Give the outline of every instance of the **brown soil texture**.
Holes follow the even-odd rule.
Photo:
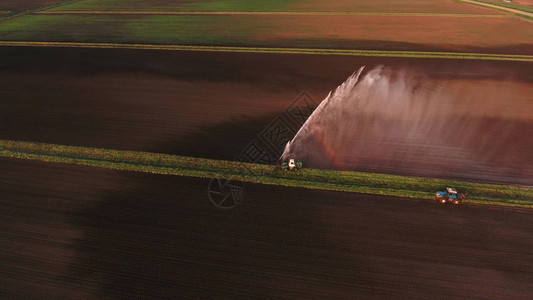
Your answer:
[[[532,125],[530,96],[533,92],[533,75],[530,71],[531,63],[457,60],[385,58],[333,56],[181,52],[112,50],[20,48],[0,48],[0,89],[2,93],[0,104],[0,138],[62,144],[157,152],[220,159],[232,160],[278,116],[284,112],[302,91],[307,91],[317,103],[361,66],[366,65],[367,70],[382,64],[395,70],[408,70],[426,78],[426,82],[454,95],[452,103],[442,105],[455,105],[466,124],[477,123],[479,130],[488,129],[496,135],[504,134],[513,146],[508,155],[496,149],[475,150],[502,156],[501,163],[514,166],[530,156],[526,150],[531,146],[530,129]],[[497,100],[490,103],[484,99]],[[512,127],[512,133],[505,130]]]
[[[0,10],[11,11],[16,11],[28,9],[45,5],[53,4],[54,3],[61,2],[58,0],[4,0],[0,2]]]
[[[412,1],[392,0],[379,1],[365,0],[360,1],[342,0],[332,0],[328,1],[314,0],[309,1],[303,1],[295,3],[293,7],[308,11],[340,11],[363,12],[401,13],[452,13],[475,14],[496,14],[497,12],[471,5],[466,5],[455,1],[439,0],[434,1],[430,0],[416,0]]]
[[[524,21],[514,18],[465,18],[443,17],[416,17],[364,16],[304,16],[299,18],[293,17],[264,18],[262,24],[270,24],[277,30],[261,29],[255,39],[261,43],[286,45],[292,47],[308,47],[329,48],[328,44],[336,48],[361,49],[420,51],[426,49],[444,49],[446,51],[494,53],[495,48],[504,48],[507,54],[530,54],[533,49],[533,36],[531,31]],[[285,29],[277,29],[276,25]],[[238,33],[238,27],[233,30]]]
[[[29,298],[91,298],[106,299],[129,298],[281,298],[409,298],[434,298],[445,299],[468,298],[529,299],[533,293],[533,215],[532,211],[469,205],[444,206],[428,201],[257,185],[246,185],[246,200],[233,210],[221,210],[212,206],[207,198],[207,180],[147,174],[1,158],[0,163],[0,287],[3,297],[12,299]]]

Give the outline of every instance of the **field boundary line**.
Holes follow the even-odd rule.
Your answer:
[[[520,17],[522,17],[530,21],[533,19],[533,13],[518,9],[514,8],[507,7],[502,5],[486,3],[486,2],[471,0],[457,0],[457,1],[470,4],[487,8],[491,8],[491,9],[503,12],[511,13]]]
[[[64,0],[58,2],[31,8],[26,9],[17,11],[13,11],[9,12],[6,14],[0,15],[0,21],[4,20],[18,17],[34,13],[36,12],[45,10],[57,7],[75,2],[82,1],[80,0]]]
[[[509,16],[496,14],[492,15],[482,14],[462,14],[428,13],[390,13],[368,12],[293,12],[287,11],[265,12],[243,11],[153,11],[127,10],[123,11],[117,10],[56,10],[52,11],[38,11],[33,14],[60,15],[144,15],[175,15],[179,16],[184,15],[254,15],[279,16],[380,16],[403,17],[446,17],[469,18],[509,18]]]
[[[0,46],[19,47],[41,47],[64,48],[81,48],[114,49],[149,50],[176,51],[219,52],[278,54],[297,54],[320,55],[362,56],[381,57],[425,58],[459,59],[480,60],[493,60],[514,61],[533,62],[533,55],[492,54],[460,52],[435,52],[411,51],[361,50],[335,49],[297,48],[278,48],[256,47],[209,46],[179,45],[135,44],[109,43],[62,42],[11,41],[10,41],[0,41]]]
[[[455,186],[471,192],[472,197],[465,202],[472,203],[511,206],[533,209],[533,189],[490,184],[479,184],[466,182],[361,172],[302,169],[298,176],[292,172],[276,171],[275,166],[232,161],[227,161],[136,151],[118,150],[18,141],[0,140],[0,157],[41,161],[51,163],[62,163],[118,170],[203,178],[214,178],[241,181],[271,185],[279,185],[304,188],[394,196],[419,199],[434,199],[434,190],[447,186]]]

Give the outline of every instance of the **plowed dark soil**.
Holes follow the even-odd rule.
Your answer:
[[[7,159],[0,159],[0,292],[5,298],[171,298],[337,298],[440,298],[529,299],[533,292],[533,213],[529,210],[502,209],[483,206],[441,206],[435,202],[256,185],[247,185],[245,202],[233,210],[223,211],[212,206],[207,198],[207,181],[189,178],[122,172],[94,168]]]

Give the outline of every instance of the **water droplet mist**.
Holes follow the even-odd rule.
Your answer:
[[[452,88],[446,84],[440,85],[413,72],[394,70],[381,66],[365,72],[363,66],[324,99],[291,141],[286,146],[282,156],[283,161],[292,158],[302,160],[308,167],[344,170],[354,170],[408,175],[504,182],[531,185],[533,181],[532,163],[533,159],[533,139],[529,134],[533,128],[533,121],[521,119],[505,110],[506,100],[499,95],[484,97],[468,97],[477,91],[462,91],[463,87]]]

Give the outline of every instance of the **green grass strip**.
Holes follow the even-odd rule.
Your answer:
[[[0,46],[25,47],[50,47],[73,48],[121,49],[153,50],[176,51],[222,52],[247,53],[262,53],[285,54],[330,55],[359,56],[384,57],[423,58],[458,59],[481,60],[516,61],[533,62],[533,55],[490,54],[476,53],[446,52],[401,51],[365,50],[325,49],[303,48],[277,48],[255,47],[238,47],[216,46],[172,45],[140,44],[100,43],[66,42],[46,42],[24,41],[0,41]]]
[[[474,0],[474,2],[478,2],[479,6],[487,7],[491,7],[490,6],[486,6],[482,4],[487,4],[493,6],[498,6],[503,8],[507,8],[517,10],[528,13],[533,13],[533,10],[529,8],[520,6],[511,2],[510,3],[506,3],[502,1],[494,1],[478,0]],[[465,2],[467,1],[457,0],[456,1]],[[502,10],[508,12],[510,12],[507,10]],[[493,8],[496,9],[498,8]]]
[[[422,199],[434,199],[434,192],[448,186],[457,188],[461,191],[470,191],[466,203],[488,204],[529,208],[533,208],[533,189],[529,188],[498,185],[482,184],[458,181],[347,171],[338,171],[311,169],[304,169],[299,172],[287,172],[276,170],[274,166],[208,159],[144,152],[115,150],[96,148],[4,140],[0,140],[0,157],[5,157],[34,160],[57,163],[63,163],[130,171],[205,178],[219,178],[271,185],[277,185],[293,187],[383,195]]]
[[[487,1],[471,0],[455,0],[462,3],[466,3],[484,8],[488,8],[509,14],[509,13],[521,18],[529,20],[533,20],[533,13],[531,10],[513,5],[507,5],[503,3],[495,3]]]

